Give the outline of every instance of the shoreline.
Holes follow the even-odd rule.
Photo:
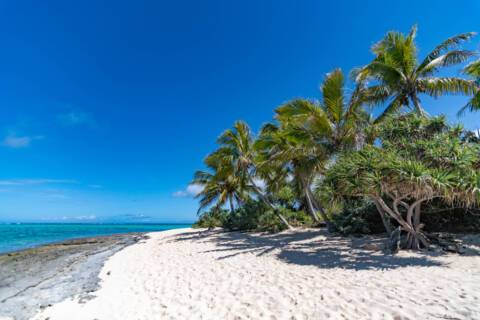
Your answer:
[[[256,319],[260,318],[283,319],[339,319],[435,319],[439,318],[472,319],[480,317],[480,236],[471,234],[464,239],[468,249],[465,255],[425,252],[402,252],[393,256],[366,249],[365,245],[380,239],[373,237],[351,238],[332,235],[322,230],[305,229],[272,234],[230,232],[186,228],[146,234],[149,238],[119,251],[107,260],[100,272],[100,286],[92,295],[94,299],[83,301],[81,296],[71,297],[36,314],[34,320],[90,319],[107,320],[144,319]]]
[[[34,222],[8,223],[3,223],[0,223],[0,232],[4,237],[0,242],[0,255],[36,248],[43,246],[77,239],[92,238],[131,233],[144,233],[168,230],[175,228],[181,228],[190,227],[192,224],[178,223],[99,223],[38,223]],[[24,235],[32,233],[37,234],[38,238],[32,239]],[[16,233],[21,233],[24,237],[17,238]]]
[[[90,243],[97,239],[113,237],[121,236],[119,237],[134,235],[145,235],[151,232],[124,232],[126,233],[107,234],[103,235],[87,236],[81,236],[60,240],[48,241],[44,243],[38,243],[12,250],[0,251],[0,258],[4,256],[22,255],[26,251],[42,251],[38,249],[45,247],[55,247],[68,245],[85,244]]]
[[[55,242],[30,248],[8,252],[0,254],[0,267],[2,271],[0,275],[0,319],[12,319],[19,320],[28,319],[40,310],[73,296],[77,296],[85,300],[90,299],[89,293],[99,289],[99,280],[98,275],[106,260],[117,252],[146,238],[146,233],[128,233],[112,235],[77,238]]]

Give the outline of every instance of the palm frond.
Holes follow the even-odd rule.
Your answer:
[[[364,89],[364,91],[362,95],[362,99],[365,104],[372,106],[378,106],[385,103],[390,97],[392,93],[392,92],[388,86],[384,85],[375,85]]]
[[[327,74],[325,79],[322,84],[321,87],[323,102],[322,104],[326,111],[330,119],[336,123],[338,123],[343,116],[344,102],[344,92],[343,88],[344,84],[344,77],[342,71],[339,69],[337,69]]]
[[[421,79],[417,80],[419,85],[419,91],[427,94],[434,97],[437,97],[448,94],[452,94],[473,95],[478,91],[477,86],[473,80],[466,80],[461,78],[451,77],[428,77],[430,78]]]
[[[463,72],[475,78],[480,79],[480,60],[477,60],[469,64],[464,68]]]
[[[297,99],[283,105],[276,109],[276,117],[282,124],[289,125],[293,125],[299,127],[308,127],[317,132],[329,132],[332,130],[332,126],[328,116],[324,110],[310,101],[303,99]]]
[[[365,67],[364,73],[370,77],[376,80],[380,81],[385,84],[392,84],[396,85],[406,81],[406,76],[398,66],[392,65],[384,62],[378,61],[374,61]]]
[[[458,47],[462,43],[472,38],[477,33],[473,32],[463,33],[449,38],[441,43],[432,50],[426,57],[419,66],[417,70],[422,70],[432,61],[438,57],[444,52],[450,49]]]
[[[446,53],[436,58],[431,61],[423,68],[419,70],[421,75],[425,75],[430,74],[437,70],[440,67],[446,67],[462,63],[466,61],[471,57],[475,55],[475,53],[471,51],[465,50],[454,50]]]
[[[382,113],[382,114],[377,117],[374,121],[373,123],[376,124],[380,123],[388,117],[396,113],[405,105],[406,97],[401,95],[398,95],[392,100]]]
[[[462,115],[467,111],[473,112],[478,111],[480,111],[480,88],[474,96],[473,96],[471,100],[469,100],[467,104],[461,108],[457,114],[457,116],[461,116]]]

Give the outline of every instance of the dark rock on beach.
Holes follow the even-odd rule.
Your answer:
[[[34,315],[38,310],[73,296],[79,295],[84,299],[92,298],[89,294],[97,289],[99,284],[98,274],[106,259],[125,247],[146,238],[145,234],[134,233],[127,234],[70,240],[59,243],[50,244],[36,248],[0,255],[0,319],[10,319],[19,320],[28,319]]]

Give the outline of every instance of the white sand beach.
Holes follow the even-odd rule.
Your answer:
[[[149,234],[150,239],[125,248],[108,259],[101,272],[101,288],[88,300],[70,299],[47,308],[35,316],[35,320],[96,319],[100,320],[159,319],[480,319],[480,257],[471,251],[464,255],[402,252],[394,256],[358,248],[368,239],[355,239],[327,236],[324,232],[316,230],[298,230],[269,235],[187,229],[180,229]]]

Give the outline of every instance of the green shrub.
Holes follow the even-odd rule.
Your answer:
[[[229,230],[248,230],[272,232],[279,232],[285,230],[286,227],[274,212],[274,211],[264,205],[262,202],[250,201],[240,208],[236,210],[234,214],[230,215],[226,221],[225,228]],[[303,227],[313,226],[313,221],[310,216],[303,211],[295,211],[287,208],[281,207],[280,212],[289,222],[292,226]]]
[[[214,207],[207,211],[201,214],[197,222],[192,225],[193,228],[205,228],[212,229],[216,227],[223,227],[228,217],[228,211]]]
[[[255,200],[249,200],[243,204],[232,213],[228,210],[213,208],[203,213],[192,227],[197,228],[207,228],[211,229],[217,227],[221,227],[231,231],[254,231],[277,232],[287,229],[274,212],[262,202]],[[289,222],[293,226],[312,226],[313,222],[310,216],[303,211],[296,211],[284,207],[280,207],[281,213]]]
[[[273,210],[267,210],[258,216],[257,224],[254,230],[259,231],[271,232],[274,233],[282,231],[286,229],[286,227],[280,220],[276,214],[274,214]]]
[[[363,199],[349,199],[344,201],[343,208],[341,211],[332,216],[332,220],[335,226],[335,230],[343,235],[356,234],[376,234],[386,232],[380,216],[374,204],[370,201]]]
[[[314,226],[315,223],[312,218],[311,215],[302,210],[296,211],[297,210],[292,210],[285,208],[281,208],[280,210],[281,212],[286,218],[292,226],[297,227],[310,227]]]
[[[234,213],[229,214],[228,218],[225,221],[224,227],[229,230],[233,231],[242,230],[258,230],[259,220],[260,216],[264,215],[268,211],[266,207],[262,202],[250,200],[245,203],[239,208],[234,211]]]
[[[338,197],[364,197],[378,204],[382,214],[389,217],[401,226],[407,237],[405,249],[419,249],[428,246],[428,235],[422,232],[430,227],[424,223],[429,203],[433,200],[441,201],[450,206],[459,206],[468,211],[480,203],[480,145],[464,141],[462,128],[446,126],[444,117],[431,118],[410,114],[389,119],[383,123],[379,135],[379,144],[365,146],[359,151],[344,153],[327,172],[325,182],[336,192]],[[346,216],[357,219],[357,215]]]

